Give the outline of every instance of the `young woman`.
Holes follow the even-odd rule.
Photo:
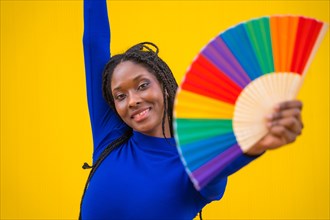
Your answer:
[[[227,176],[243,167],[268,149],[277,148],[293,141],[302,131],[301,112],[301,102],[297,101],[282,103],[274,109],[274,114],[269,116],[269,134],[256,144],[247,154],[242,156],[235,161],[214,180],[200,191],[196,191],[189,179],[180,160],[173,137],[172,122],[172,110],[177,85],[171,71],[164,61],[158,55],[158,48],[153,43],[143,43],[133,46],[123,54],[115,55],[110,60],[110,31],[105,0],[84,0],[84,48],[88,103],[94,143],[93,170],[83,196],[81,206],[81,219],[192,219],[207,204],[212,201],[221,199],[226,186]]]

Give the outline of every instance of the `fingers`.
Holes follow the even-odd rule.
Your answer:
[[[294,117],[298,119],[299,120],[301,120],[301,110],[297,108],[293,108],[291,109],[284,110],[280,111],[277,111],[268,116],[268,119],[271,120],[278,120],[283,118]]]
[[[270,129],[270,133],[274,136],[275,136],[281,141],[277,141],[281,143],[282,144],[275,144],[275,147],[277,147],[277,145],[283,145],[291,143],[295,141],[298,135],[294,132],[290,131],[292,130],[287,129],[283,126],[275,126]]]
[[[301,101],[297,100],[293,100],[291,101],[287,101],[280,103],[279,104],[275,106],[275,111],[281,111],[289,109],[293,109],[296,108],[302,110],[303,105]]]
[[[295,133],[295,130],[299,135],[301,132],[302,127],[303,129],[302,117],[301,119],[302,102],[295,100],[296,101],[292,101],[284,102],[279,104],[275,107],[275,111],[272,114],[267,116],[268,121],[274,125],[283,125],[287,127],[288,129],[292,129]],[[297,125],[295,120],[293,119],[297,119]]]
[[[288,130],[288,131],[293,133],[297,135],[300,135],[302,131],[303,126],[301,121],[299,120],[295,117],[286,117],[279,120],[274,120],[270,122],[267,124],[270,130],[271,129],[274,127],[283,127],[283,129]]]
[[[247,153],[255,155],[259,153],[270,149],[274,149],[278,148],[295,141],[297,137],[301,134],[303,127],[302,119],[301,118],[302,102],[296,100],[292,101],[283,102],[274,107],[274,112],[266,117],[267,121],[268,133],[250,149]]]
[[[267,125],[271,134],[278,137],[280,139],[285,143],[290,143],[295,141],[296,137],[302,133],[303,125],[301,117],[302,102],[296,100],[292,101],[282,102],[275,107],[275,112],[268,116],[268,121]]]

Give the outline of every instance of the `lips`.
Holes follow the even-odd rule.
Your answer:
[[[149,113],[151,108],[145,108],[147,109],[142,109],[137,111],[133,113],[131,117],[135,122],[139,122],[145,119],[146,117],[147,119],[148,113]]]

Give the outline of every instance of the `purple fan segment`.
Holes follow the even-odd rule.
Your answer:
[[[236,143],[227,150],[222,153],[205,164],[193,172],[191,173],[192,177],[196,180],[195,185],[195,187],[199,190],[203,188],[205,186],[210,182],[229,165],[237,158],[243,154],[242,150],[241,149],[237,143]]]
[[[239,86],[244,89],[246,85],[250,83],[251,79],[249,78],[247,74],[234,56],[224,42],[221,37],[217,37],[205,47],[201,53],[202,54],[222,72],[231,79]]]

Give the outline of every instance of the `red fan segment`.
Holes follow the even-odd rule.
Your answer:
[[[293,60],[291,68],[291,72],[295,72],[301,74],[302,74],[304,70],[313,48],[323,25],[322,23],[313,19],[302,17],[299,18],[297,33],[296,36],[296,41],[293,56]]]
[[[183,89],[202,95],[216,99],[233,104],[235,104],[235,102],[242,89],[222,72],[204,57],[200,54],[195,60],[186,75],[186,77],[182,86]]]

